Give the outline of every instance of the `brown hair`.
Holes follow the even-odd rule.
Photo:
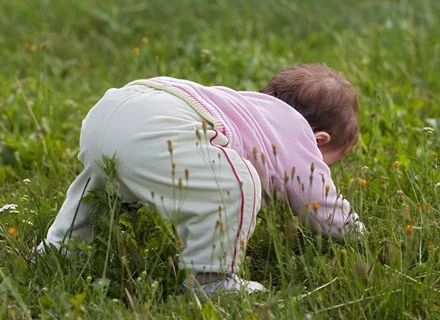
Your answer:
[[[295,66],[289,67],[283,70],[268,82],[268,84],[259,92],[271,95],[287,103],[303,115],[310,125],[314,132],[323,131],[327,132],[331,137],[328,147],[337,150],[341,150],[345,152],[350,149],[356,144],[359,132],[358,115],[358,102],[355,90],[348,80],[341,74],[331,69],[323,64],[300,64]]]

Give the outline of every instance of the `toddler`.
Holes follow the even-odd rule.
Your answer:
[[[249,239],[253,232],[263,196],[268,195],[287,202],[300,220],[314,231],[327,236],[338,237],[347,232],[362,232],[363,225],[333,183],[329,166],[344,156],[356,142],[358,136],[357,95],[351,84],[340,74],[321,64],[302,64],[285,69],[277,75],[259,92],[238,91],[219,86],[208,87],[191,81],[166,77],[158,77],[134,81],[121,88],[108,90],[87,115],[82,125],[79,158],[85,167],[69,188],[65,201],[47,234],[44,243],[58,245],[72,236],[87,240],[93,236],[87,202],[81,202],[82,194],[104,185],[105,178],[98,164],[103,156],[116,157],[116,179],[120,185],[119,193],[124,202],[153,203],[164,218],[173,223],[183,246],[178,267],[191,269],[193,275],[182,283],[187,290],[199,290],[211,295],[218,292],[265,291],[260,283],[240,279],[237,275]],[[42,242],[38,249],[45,250]]]

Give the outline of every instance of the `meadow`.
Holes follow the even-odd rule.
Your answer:
[[[440,22],[440,2],[433,0],[262,1],[224,0],[137,1],[55,0],[1,0],[0,8],[0,319],[436,319],[440,318]],[[334,181],[362,218],[368,230],[362,238],[324,239],[301,227],[290,210],[281,204],[273,203],[262,211],[244,263],[243,277],[263,283],[271,292],[253,295],[220,296],[202,301],[179,290],[184,274],[176,268],[178,249],[173,231],[151,207],[132,208],[120,203],[110,176],[106,193],[94,195],[96,202],[116,212],[116,224],[110,225],[105,217],[99,221],[102,231],[92,243],[73,242],[68,246],[83,253],[67,259],[61,251],[51,250],[45,255],[38,255],[32,250],[44,237],[64,199],[66,190],[82,166],[77,159],[81,122],[89,110],[108,88],[122,86],[135,79],[163,75],[189,79],[208,85],[222,85],[241,90],[259,90],[272,75],[291,64],[322,62],[344,73],[359,93],[361,131],[358,146],[332,168]]]

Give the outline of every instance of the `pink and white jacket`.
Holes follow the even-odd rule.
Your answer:
[[[202,117],[228,138],[229,142],[227,146],[235,150],[254,165],[261,178],[264,190],[269,194],[286,199],[295,214],[316,232],[337,237],[353,228],[362,232],[364,227],[357,214],[352,211],[349,203],[337,190],[332,180],[330,169],[323,161],[322,155],[317,146],[313,131],[304,117],[289,105],[274,97],[257,92],[237,91],[221,86],[207,87],[191,81],[167,77],[155,77],[155,78],[133,81],[127,85],[142,85],[166,91],[181,98],[197,111]]]

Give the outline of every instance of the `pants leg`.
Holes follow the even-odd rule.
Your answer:
[[[225,147],[228,143],[227,138],[209,126],[204,131],[201,117],[182,100],[170,94],[142,86],[132,86],[107,92],[103,99],[92,109],[84,122],[81,143],[81,153],[85,159],[101,160],[102,155],[116,155],[116,163],[117,179],[125,189],[121,191],[124,200],[154,203],[163,217],[174,224],[183,245],[179,266],[199,271],[210,272],[237,272],[241,257],[255,226],[256,214],[260,208],[261,194],[260,180],[254,168],[233,149]],[[63,234],[72,216],[72,204],[69,213],[60,212],[49,233],[53,239],[53,234]],[[75,235],[84,235],[82,229],[88,219],[85,212],[74,226]]]
[[[45,240],[46,244],[53,244],[57,246],[62,242],[66,241],[74,237],[78,237],[85,240],[91,239],[93,235],[93,231],[90,224],[89,205],[85,202],[81,202],[81,197],[93,189],[103,187],[105,181],[102,170],[97,166],[97,162],[102,160],[102,142],[107,124],[113,113],[119,106],[137,95],[110,89],[98,103],[92,108],[82,124],[80,140],[80,152],[78,158],[83,164],[84,168],[68,189],[65,200],[47,234]],[[44,249],[43,242],[38,245],[37,250],[42,252]]]

